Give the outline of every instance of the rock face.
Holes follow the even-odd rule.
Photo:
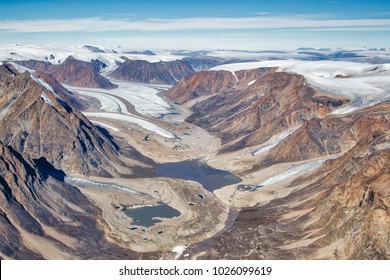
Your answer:
[[[306,121],[316,117],[322,117],[336,108],[348,103],[348,99],[330,97],[305,85],[303,76],[275,71],[273,67],[263,69],[238,71],[234,73],[223,71],[209,71],[199,72],[182,80],[166,93],[167,98],[179,103],[184,103],[202,96],[202,100],[191,106],[193,113],[187,120],[216,134],[221,138],[223,146],[222,151],[230,151],[260,144],[266,141],[272,136],[293,127],[299,126]]]
[[[58,93],[64,101],[72,107],[77,109],[79,110],[83,110],[87,108],[88,104],[84,100],[77,97],[70,91],[66,89],[66,88],[50,75],[40,71],[36,71],[36,75],[42,80],[46,82],[52,88],[54,92]]]
[[[47,168],[55,169],[48,164],[40,170],[35,162],[17,152],[13,148],[4,146],[0,141],[0,254],[0,258],[23,259],[36,259],[49,258],[53,259],[70,258],[113,258],[117,253],[119,258],[123,257],[134,258],[133,252],[118,247],[105,241],[104,233],[98,220],[101,215],[100,210],[93,205],[78,189],[67,184],[46,174]],[[57,171],[59,177],[64,175],[61,171]]]
[[[190,108],[193,113],[187,120],[212,132],[222,139],[222,153],[244,149],[263,143],[272,137],[292,128],[297,129],[258,159],[249,170],[241,169],[250,178],[255,172],[278,163],[291,163],[334,155],[334,159],[326,161],[321,167],[286,184],[285,197],[273,199],[266,204],[243,209],[239,214],[233,225],[222,234],[207,241],[207,245],[194,246],[192,250],[206,259],[301,259],[388,259],[390,255],[390,202],[389,198],[390,188],[387,182],[390,178],[390,102],[382,103],[345,115],[331,115],[332,111],[349,103],[348,99],[335,97],[306,86],[304,78],[300,75],[277,72],[273,68],[231,73],[226,71],[212,72],[199,72],[182,80],[165,94],[169,98]]]
[[[226,63],[233,63],[238,61],[236,61],[226,60],[222,58],[215,57],[209,56],[188,56],[190,57],[185,57],[181,60],[184,62],[192,68],[193,70],[198,71],[202,71],[207,70],[213,67]]]
[[[85,48],[91,51],[91,52],[98,53],[105,53],[105,51],[98,47],[89,45],[84,45],[84,49]]]
[[[353,148],[357,142],[368,135],[374,135],[374,133],[382,133],[390,130],[390,121],[388,111],[388,104],[382,104],[375,107],[375,111],[370,108],[359,111],[351,115],[343,116],[328,116],[323,119],[315,118],[305,122],[297,131],[282,141],[268,153],[265,159],[257,165],[257,168],[266,165],[268,166],[277,163],[305,160],[318,157],[338,154]]]
[[[0,120],[2,127],[0,134],[0,139],[6,146],[11,146],[17,151],[36,159],[43,157],[57,168],[63,170],[67,173],[73,173],[89,175],[106,175],[115,174],[115,164],[122,164],[117,146],[85,118],[80,112],[73,108],[66,102],[70,98],[46,84],[42,77],[34,76],[27,72],[13,76],[4,66],[0,66],[2,74],[0,78],[1,83],[0,90]]]
[[[297,179],[287,186],[292,190],[286,197],[273,200],[267,204],[242,210],[236,220],[232,228],[214,239],[204,258],[296,259],[390,259],[390,232],[389,228],[390,218],[389,182],[390,176],[390,131],[389,127],[390,111],[390,103],[383,103],[343,117],[332,117],[324,121],[324,127],[327,121],[340,122],[339,129],[344,129],[343,137],[351,133],[350,137],[355,138],[351,148],[338,158],[326,161],[321,168]],[[303,140],[293,144],[299,149],[305,149],[306,142]]]
[[[225,71],[202,71],[188,77],[184,78],[178,82],[175,86],[166,93],[165,96],[174,101],[181,104],[200,97],[205,96],[221,93],[229,91],[233,91],[233,86],[237,85],[237,82],[234,76],[231,72]]]
[[[260,77],[266,73],[274,71],[276,69],[270,68],[271,69],[248,70],[238,71],[234,73],[227,71],[201,71],[182,79],[173,87],[165,93],[166,97],[178,103],[183,104],[189,101],[194,100],[200,97],[210,97],[217,94],[221,95],[238,91],[247,88],[249,83]]]
[[[194,72],[188,65],[181,61],[171,61],[167,62],[163,61],[152,63],[142,60],[127,60],[119,66],[111,75],[112,78],[120,80],[135,82],[155,84],[162,84],[173,85],[182,78],[187,76],[193,74]]]
[[[34,70],[38,70],[45,73],[50,75],[61,83],[74,86],[83,87],[99,88],[112,89],[118,87],[113,84],[106,78],[99,74],[100,69],[106,67],[103,63],[97,60],[93,60],[92,62],[86,62],[78,60],[71,56],[70,56],[61,64],[55,65],[47,62],[31,60],[27,61],[17,61],[16,63],[30,69]]]

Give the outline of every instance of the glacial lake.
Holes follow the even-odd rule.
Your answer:
[[[171,218],[180,216],[180,212],[166,204],[159,205],[153,206],[148,206],[137,208],[131,209],[127,209],[124,211],[127,216],[133,219],[132,225],[137,226],[141,226],[148,227],[152,226],[161,221],[157,218]]]
[[[242,179],[227,171],[216,169],[204,164],[197,161],[191,160],[193,161],[186,161],[171,163],[165,163],[157,165],[157,176],[175,178],[187,180],[195,181],[203,185],[204,188],[211,192],[227,185],[239,183]]]

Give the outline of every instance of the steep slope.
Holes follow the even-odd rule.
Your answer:
[[[63,170],[67,173],[73,173],[89,175],[105,175],[116,174],[116,166],[123,166],[118,147],[93,125],[84,116],[65,101],[70,98],[56,91],[41,79],[32,74],[26,72],[18,75],[6,74],[0,76],[0,120],[2,127],[0,134],[0,139],[6,146],[11,146],[20,153],[27,154],[35,159],[43,157],[57,168]],[[137,158],[138,154],[132,148],[129,154]],[[135,161],[133,163],[135,169],[144,163]],[[1,69],[4,73],[8,71]],[[142,157],[138,158],[148,161]]]
[[[97,60],[93,60],[89,62],[78,60],[71,56],[69,56],[63,63],[54,65],[47,62],[33,60],[23,61],[17,61],[16,63],[27,68],[40,71],[50,75],[61,83],[74,86],[83,87],[99,88],[112,89],[118,87],[113,84],[106,78],[99,74],[100,69],[105,67],[104,63]]]
[[[40,79],[42,80],[50,86],[52,90],[53,91],[59,94],[64,101],[72,107],[79,110],[83,110],[87,108],[88,108],[88,103],[84,100],[75,96],[75,94],[68,90],[54,78],[50,75],[40,71],[36,71],[36,76]]]
[[[143,60],[127,60],[119,66],[110,76],[115,79],[127,81],[154,84],[166,84],[173,85],[182,78],[192,74],[194,72],[188,65],[181,61],[163,61],[151,63],[147,61]]]
[[[177,103],[184,104],[192,100],[195,100],[200,97],[206,97],[218,94],[224,94],[247,88],[248,84],[260,77],[266,73],[274,71],[275,69],[265,69],[259,69],[238,71],[234,74],[229,71],[201,71],[182,79],[173,87],[164,94],[168,98]]]
[[[228,91],[233,89],[233,86],[237,84],[236,80],[234,76],[231,72],[225,71],[202,71],[193,75],[186,77],[181,80],[164,95],[177,103],[182,104],[191,100],[201,97]]]
[[[167,97],[176,102],[184,103],[200,96],[211,96],[208,98],[204,98],[190,107],[193,113],[187,120],[212,132],[220,137],[224,146],[222,151],[230,151],[260,144],[268,140],[271,136],[300,125],[306,121],[316,117],[322,117],[349,101],[348,99],[331,97],[305,85],[304,76],[279,72],[275,72],[276,68],[261,68],[261,69],[237,71],[233,74],[225,71],[218,71],[200,72],[188,78],[183,79],[175,86],[166,93]],[[208,83],[213,83],[214,87],[210,87]]]
[[[318,157],[338,154],[353,148],[360,139],[377,132],[382,133],[386,131],[390,131],[390,116],[388,112],[389,107],[388,103],[384,103],[371,108],[364,109],[353,114],[342,116],[335,116],[331,115],[323,119],[315,118],[305,122],[297,131],[280,142],[275,148],[271,149],[267,155],[261,163],[257,164],[256,168],[267,166],[277,163],[284,162],[299,161]]]
[[[390,135],[388,126],[378,127],[375,123],[373,129],[366,129],[362,127],[360,131],[356,131],[356,144],[347,152],[335,159],[327,161],[318,169],[289,183],[287,187],[291,192],[283,198],[275,199],[266,204],[244,209],[240,213],[231,229],[211,241],[212,244],[202,258],[289,259],[388,259],[390,255],[389,225],[390,221],[390,187],[388,183],[390,176]],[[351,120],[359,120],[364,113],[369,120],[381,114],[388,124],[390,108],[390,103],[380,104],[349,116]],[[353,131],[348,126],[355,127],[354,121],[349,125],[345,124],[345,116],[338,120],[344,124],[349,132]],[[302,150],[306,144],[302,141],[295,144]]]
[[[5,147],[0,141],[0,253],[0,258],[23,259],[38,259],[47,258],[51,259],[94,258],[134,258],[134,254],[130,251],[116,246],[105,241],[104,232],[98,221],[101,213],[79,190],[61,181],[51,177],[44,173],[49,169],[55,169],[49,164],[42,166],[43,159],[38,160],[42,170],[38,169],[35,162],[20,154],[10,147]],[[57,171],[59,177],[64,176],[63,172]]]

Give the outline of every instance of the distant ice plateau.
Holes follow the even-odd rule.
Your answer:
[[[226,64],[214,67],[211,70],[217,71],[222,70],[234,72],[242,70],[254,69],[264,67],[278,67],[280,71],[299,74],[304,76],[309,85],[328,93],[348,98],[352,101],[347,107],[341,108],[333,112],[333,114],[342,114],[349,113],[357,109],[368,107],[382,101],[390,100],[390,64],[375,64],[351,62],[339,61],[309,61],[287,60],[270,60],[266,61]]]

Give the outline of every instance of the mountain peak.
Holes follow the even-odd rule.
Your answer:
[[[18,152],[27,154],[36,159],[44,157],[57,168],[67,172],[88,175],[97,174],[109,176],[116,173],[113,164],[123,164],[119,158],[119,152],[116,146],[85,117],[64,100],[68,99],[62,93],[51,90],[50,86],[37,77],[26,72],[12,77],[2,77],[0,91],[0,120],[4,124],[0,133],[0,139],[4,144],[13,146]]]

